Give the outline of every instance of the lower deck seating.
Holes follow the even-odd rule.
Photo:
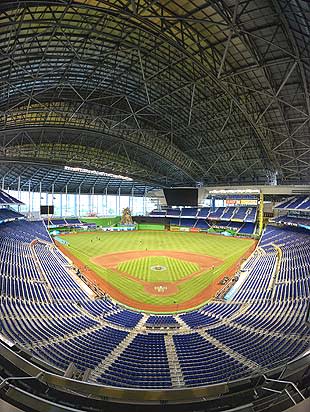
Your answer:
[[[178,335],[174,336],[174,342],[186,384],[192,386],[199,386],[214,383],[230,381],[250,372],[247,367],[208,341],[197,333],[190,333],[192,334]]]
[[[67,260],[52,244],[42,223],[25,222],[21,224],[9,223],[0,226],[0,333],[46,362],[64,371],[72,361],[81,372],[90,367],[93,382],[115,386],[135,388],[170,388],[177,384],[194,387],[228,381],[247,376],[262,368],[272,368],[302,354],[309,346],[310,333],[305,321],[309,303],[310,281],[310,233],[305,230],[284,229],[267,226],[256,250],[243,267],[244,281],[230,302],[211,301],[199,309],[177,315],[147,315],[125,308],[108,298],[91,300],[71,276]],[[199,223],[208,223],[200,218]]]
[[[157,387],[170,387],[171,383],[170,372],[164,338],[164,334],[159,333],[153,334],[137,334],[133,340],[124,351],[98,380],[99,382],[115,386],[140,387],[150,388]]]
[[[0,222],[9,219],[17,219],[24,218],[24,215],[15,211],[11,209],[5,208],[0,208]]]

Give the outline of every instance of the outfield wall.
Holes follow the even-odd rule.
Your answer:
[[[120,222],[121,218],[122,217],[118,216],[116,217],[97,218],[81,218],[80,220],[84,223],[94,223],[98,226],[101,226],[106,227],[114,225]]]
[[[161,224],[140,224],[142,223],[138,224],[138,229],[141,230],[150,230],[161,231],[165,230],[165,225]]]

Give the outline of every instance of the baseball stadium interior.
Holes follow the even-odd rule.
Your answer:
[[[1,0],[0,9],[0,412],[304,412],[310,410],[310,6],[309,0]]]

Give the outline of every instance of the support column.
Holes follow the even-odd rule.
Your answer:
[[[81,186],[79,186],[78,195],[78,217],[82,216],[81,215]]]
[[[65,202],[66,200],[65,214],[67,217],[68,213],[68,188],[66,184],[65,189]]]
[[[264,208],[264,196],[262,192],[260,192],[260,196],[259,213],[259,235],[261,236],[263,230],[263,226]]]
[[[99,204],[99,195],[96,195],[96,214],[98,217],[99,211],[99,207],[98,202]]]
[[[60,216],[63,217],[63,192],[60,192]]]
[[[19,175],[18,180],[18,200],[22,201],[21,200],[21,178]],[[20,212],[21,206],[22,205],[18,205],[18,212]]]
[[[39,187],[39,198],[40,196],[39,202],[39,206],[41,210],[42,200],[42,183],[40,180]]]
[[[143,214],[145,217],[146,213],[146,188],[144,189],[143,202]]]
[[[30,215],[31,211],[31,182],[29,179],[28,186],[28,215]]]
[[[121,215],[121,211],[120,208],[121,210],[120,203],[121,203],[120,200],[121,190],[121,186],[119,186],[118,193],[118,212],[117,214],[118,216]]]
[[[52,185],[52,200],[51,205],[54,206],[54,182]]]
[[[128,199],[131,199],[131,202],[130,209],[132,213],[133,216],[134,212],[133,210],[134,208],[134,186],[132,186],[131,195],[132,196]]]
[[[106,210],[105,214],[107,217],[108,213],[108,187],[106,187],[105,190],[105,208]]]

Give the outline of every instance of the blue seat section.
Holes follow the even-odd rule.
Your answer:
[[[240,207],[239,206],[234,214],[233,219],[236,219],[244,221],[245,218],[247,214],[248,208],[249,207],[243,206]]]
[[[180,226],[185,227],[194,227],[196,224],[197,220],[195,219],[188,218],[184,218],[182,219],[181,217],[180,222]]]
[[[225,207],[219,207],[209,213],[208,218],[208,219],[215,220],[220,220],[223,213],[224,213]]]
[[[190,386],[198,386],[221,382],[225,382],[239,378],[249,372],[248,368],[212,344],[203,337],[197,333],[190,333],[192,334],[180,335],[175,335],[173,338],[182,371],[186,384]]]
[[[255,207],[251,207],[253,208],[249,208],[245,217],[244,221],[247,222],[253,222],[253,224],[256,220],[257,214],[257,208]]]
[[[304,210],[310,210],[310,196],[308,195],[305,195],[301,196],[296,196],[280,203],[275,207],[281,209]]]
[[[5,208],[0,208],[0,222],[9,219],[13,219],[24,218],[24,215],[21,214],[13,210]]]
[[[18,299],[30,300],[34,302],[44,302],[48,301],[48,296],[45,284],[39,273],[32,256],[30,246],[29,244],[23,243],[7,237],[1,230],[0,232],[0,293],[2,296],[6,296]]]
[[[104,373],[98,378],[98,382],[114,386],[140,387],[147,388],[160,388],[171,387],[170,373],[164,338],[164,334],[160,333],[151,333],[149,334],[138,334],[129,345]]]
[[[310,208],[309,203],[309,197],[307,196],[298,196],[291,202],[290,203],[286,208],[291,209],[306,209]]]
[[[210,227],[210,225],[206,220],[200,219],[197,222],[197,223],[195,227],[197,228],[204,229],[209,229]]]
[[[33,351],[36,355],[54,364],[61,369],[66,369],[72,361],[82,372],[87,368],[94,368],[108,356],[113,350],[128,334],[128,332],[118,330],[108,327],[103,327],[99,329],[77,337],[61,342],[36,348]]]
[[[220,226],[224,226],[225,222],[229,221],[232,228],[236,226],[236,230],[240,228],[240,225],[234,225],[233,221],[253,223],[256,221],[257,211],[257,207],[239,206],[228,206],[226,207],[219,207],[211,211],[211,207],[204,207],[200,209],[196,208],[188,208],[184,207],[180,209],[173,208],[169,208],[165,211],[159,211],[155,210],[150,213],[149,217],[171,217],[170,222],[171,225],[176,225],[186,227],[192,227],[206,229],[206,224],[200,223],[200,219],[204,221],[210,219],[210,221],[218,221]],[[245,225],[243,234],[252,234],[251,228],[255,226]],[[210,227],[211,223],[209,223],[207,228]]]
[[[85,301],[80,303],[86,310],[94,316],[107,320],[112,323],[120,326],[132,328],[135,327],[142,317],[141,313],[128,310],[121,307],[115,304],[109,299],[100,299],[93,301]]]
[[[210,210],[210,208],[208,207],[205,207],[201,208],[197,215],[197,218],[201,219],[205,219],[209,216]]]
[[[50,247],[46,244],[37,243],[34,245],[34,249],[39,260],[44,273],[47,280],[52,287],[51,292],[51,298],[58,300],[63,300],[67,301],[72,300],[72,301],[83,300],[87,298],[87,295],[85,293],[69,274],[63,263],[58,260]]]
[[[271,289],[268,288],[272,278],[276,263],[276,253],[274,249],[272,254],[262,256],[257,260],[253,262],[253,266],[249,268],[249,274],[238,291],[234,298],[235,301],[245,301],[243,302],[251,301],[257,299],[271,299]]]
[[[302,226],[306,226],[310,227],[310,214],[308,217],[304,216],[300,217],[301,216],[290,216],[286,215],[284,216],[280,216],[274,219],[275,222],[290,226],[295,226],[297,227]]]
[[[24,204],[19,200],[17,199],[0,189],[0,205],[11,205],[13,204],[20,205]]]
[[[178,208],[169,208],[171,209],[167,209],[166,216],[169,217],[179,217],[181,213],[181,210]]]
[[[99,300],[91,301],[86,301],[81,303],[81,306],[94,316],[98,317],[103,318],[110,312],[114,312],[120,310],[120,307],[112,302],[110,299],[97,299]]]
[[[194,217],[192,218],[196,217],[198,210],[197,208],[182,208],[181,213],[181,218],[186,217]]]
[[[66,223],[69,224],[81,224],[81,221],[77,218],[65,218]]]
[[[54,219],[54,217],[51,221],[51,222],[53,225],[57,225],[62,226],[60,225],[65,225],[68,223],[64,220],[66,219]]]
[[[228,305],[223,303],[211,302],[201,308],[201,309],[184,314],[181,314],[180,317],[190,327],[194,329],[199,328],[206,326],[212,325],[218,322],[222,319],[228,318],[240,309],[241,304],[236,304]]]
[[[173,315],[150,315],[145,324],[151,327],[178,327],[180,326],[178,322]]]
[[[268,366],[269,368],[277,366],[279,362],[283,362],[291,358],[292,352],[296,357],[308,347],[308,343],[305,341],[300,341],[292,339],[288,340],[285,336],[281,337],[276,337],[265,334],[261,334],[247,330],[241,330],[228,325],[223,325],[208,331],[208,333],[230,348],[241,354],[261,366]]]
[[[288,302],[272,302],[268,301],[260,302],[251,305],[251,309],[245,313],[242,313],[234,318],[234,323],[249,326],[255,329],[271,330],[273,332],[279,332],[285,334],[289,330],[291,334],[300,335],[306,335],[307,333],[308,327],[303,320],[305,314],[307,310],[307,300],[300,300],[294,302],[294,316],[292,316],[292,305]],[[271,312],[274,316],[269,316]]]
[[[166,215],[166,211],[162,211],[154,210],[151,212],[150,212],[149,216],[152,217],[165,217]]]
[[[308,243],[309,237],[309,231],[305,229],[306,230],[295,228],[291,228],[289,227],[283,228],[272,226],[267,226],[265,230],[264,234],[259,243],[260,247],[266,250],[270,250],[271,245],[274,244],[282,246],[286,249],[294,247],[294,245],[298,247],[305,244],[304,242]]]
[[[226,208],[225,208],[224,212],[221,217],[222,220],[229,220],[231,219],[233,215],[236,210],[236,208],[234,207],[228,207]]]
[[[255,224],[253,223],[244,223],[240,229],[239,229],[238,233],[241,234],[253,234],[255,228]]]
[[[14,341],[24,344],[34,343],[43,340],[47,340],[82,331],[84,329],[96,326],[101,326],[98,322],[82,314],[77,308],[72,306],[52,303],[43,305],[42,304],[4,299],[1,306],[3,318],[2,321],[2,326],[8,336]]]
[[[228,228],[236,230],[238,230],[244,225],[242,224],[244,223],[240,222],[229,221],[227,225],[227,229]]]
[[[106,319],[110,322],[118,325],[132,328],[135,327],[142,317],[142,314],[140,313],[135,312],[127,310],[120,310],[119,312],[106,316]]]
[[[30,222],[25,220],[18,220],[20,221],[9,222],[1,225],[1,233],[12,239],[18,240],[20,241],[29,243],[35,239],[39,239],[43,240],[47,242],[51,242],[51,239],[42,221],[34,221]]]

